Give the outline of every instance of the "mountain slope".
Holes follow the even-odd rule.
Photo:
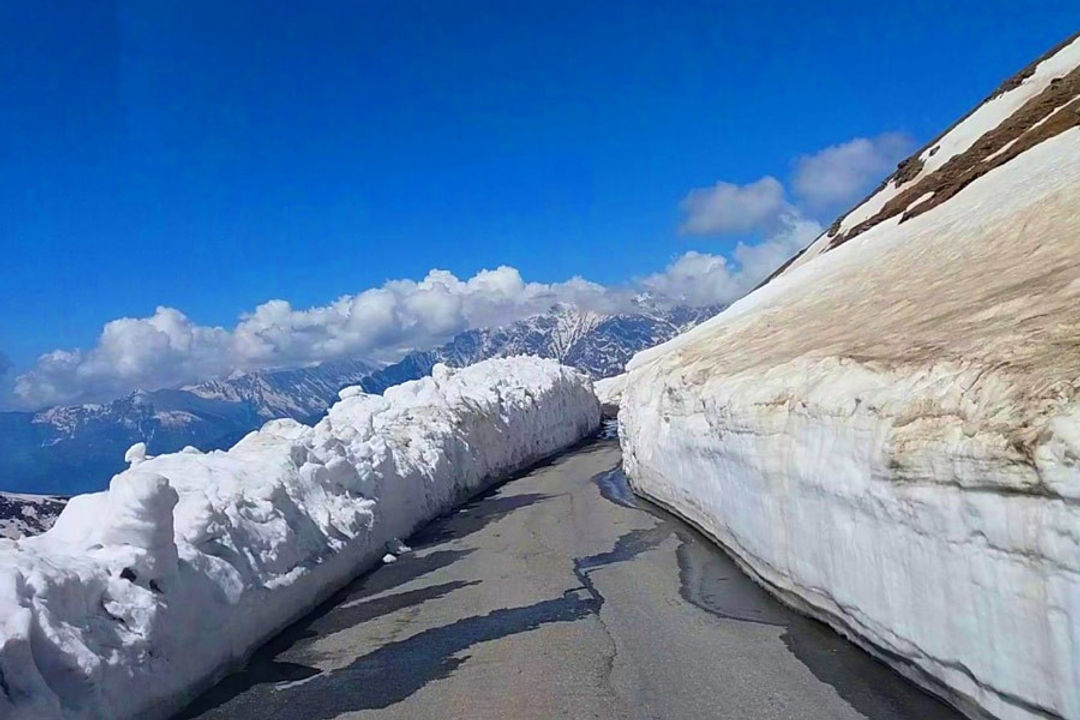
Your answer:
[[[348,361],[292,370],[248,373],[183,388],[133,392],[127,396],[107,403],[56,407],[37,413],[0,413],[0,477],[4,490],[65,495],[102,489],[112,475],[127,466],[122,459],[126,449],[136,442],[146,442],[152,454],[176,451],[189,444],[205,450],[227,447],[269,419],[286,416],[306,421],[321,416],[337,398],[338,389],[357,382],[376,367],[360,361]]]
[[[633,359],[619,410],[626,464],[635,488],[704,527],[781,598],[827,621],[973,716],[1009,718],[1080,717],[1080,445],[1080,39],[1074,39],[1003,85],[1002,89],[901,167],[895,175],[759,289],[692,331]]]
[[[558,360],[562,363],[580,369],[596,379],[618,374],[635,352],[665,341],[716,314],[720,308],[712,306],[699,308],[678,307],[670,310],[650,310],[632,314],[605,315],[564,307],[501,328],[468,330],[459,334],[446,344],[430,350],[411,353],[400,361],[371,374],[360,383],[366,391],[378,393],[396,384],[428,375],[435,364],[443,363],[453,367],[462,367],[485,359],[518,355],[531,355]]]
[[[51,528],[66,503],[65,499],[59,497],[43,495],[23,495],[0,492],[0,538],[14,539],[39,534]]]

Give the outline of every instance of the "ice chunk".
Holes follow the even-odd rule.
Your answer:
[[[145,442],[139,442],[132,445],[126,452],[123,459],[132,466],[136,465],[148,459],[147,450],[147,446]]]

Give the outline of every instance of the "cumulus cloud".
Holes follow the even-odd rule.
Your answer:
[[[685,302],[697,304],[702,296],[720,297],[726,303],[748,292],[785,261],[815,239],[823,230],[821,225],[788,200],[785,188],[775,177],[766,176],[745,186],[721,181],[712,186],[691,190],[679,206],[685,215],[681,230],[693,234],[738,235],[756,234],[764,239],[758,243],[739,242],[731,254],[733,262],[723,257],[692,252],[685,254],[663,272],[646,278],[644,284],[666,295],[679,297]]]
[[[781,216],[775,229],[764,242],[752,244],[741,242],[736,246],[733,255],[740,265],[742,285],[738,297],[756,287],[758,283],[820,235],[824,229],[820,223],[804,216],[799,211],[792,211]]]
[[[682,201],[680,207],[685,216],[680,228],[681,232],[692,234],[720,234],[749,232],[771,224],[783,213],[791,209],[785,198],[784,186],[773,176],[766,176],[750,184],[740,185],[721,181],[710,187],[693,189]]]
[[[703,305],[718,301],[723,302],[730,296],[733,276],[737,274],[733,269],[730,262],[723,256],[690,251],[673,261],[663,272],[650,275],[642,279],[641,283],[649,292],[657,295],[674,297],[683,303],[691,305]]]
[[[756,235],[764,240],[754,244],[740,242],[731,254],[736,270],[732,271],[732,262],[722,257],[688,253],[664,272],[646,279],[646,283],[674,294],[679,293],[688,300],[703,292],[735,298],[752,289],[758,282],[817,237],[823,229],[818,220],[824,212],[856,200],[894,168],[897,162],[911,152],[915,142],[907,133],[887,132],[872,138],[856,138],[795,159],[791,183],[794,199],[789,199],[784,183],[769,174],[743,186],[721,180],[710,186],[692,189],[679,204],[682,212],[681,232],[702,235]],[[677,279],[681,273],[691,275],[693,279]]]
[[[913,138],[906,133],[888,132],[872,138],[855,138],[847,142],[831,146],[813,154],[802,156],[796,160],[792,183],[793,192],[804,203],[812,209],[834,208],[840,205],[846,205],[858,200],[878,182],[892,171],[898,162],[911,153],[915,145]]]
[[[88,350],[57,350],[41,355],[31,370],[15,378],[14,397],[18,405],[31,407],[109,397],[137,388],[166,387],[240,370],[301,365],[338,358],[362,356],[391,361],[412,348],[429,346],[469,327],[500,325],[546,310],[556,303],[569,303],[601,311],[615,311],[626,295],[577,277],[555,285],[525,282],[516,269],[503,266],[463,280],[444,270],[432,270],[422,281],[395,280],[354,295],[343,296],[325,306],[295,310],[287,300],[271,300],[242,315],[234,328],[200,326],[175,308],[160,307],[149,317],[116,319],[105,325],[96,345]]]
[[[732,254],[734,262],[723,256],[691,251],[682,255],[663,271],[642,279],[641,284],[651,292],[684,304],[697,305],[732,302],[751,290],[782,263],[809,243],[822,232],[821,224],[800,215],[797,211],[789,210],[770,221],[775,228],[763,242],[751,244],[739,241]]]
[[[515,268],[502,266],[463,280],[444,270],[431,270],[423,280],[395,280],[318,307],[297,310],[287,300],[273,299],[240,316],[233,328],[200,326],[175,308],[159,307],[150,317],[117,319],[106,324],[94,348],[52,351],[39,357],[33,368],[15,378],[13,402],[27,408],[116,397],[135,388],[156,389],[227,374],[233,371],[295,366],[348,357],[393,361],[411,349],[434,346],[466,328],[500,326],[547,310],[559,302],[605,313],[637,311],[636,297],[645,290],[661,305],[729,303],[754,288],[762,279],[821,233],[822,226],[806,213],[813,208],[850,199],[889,169],[913,144],[905,135],[890,132],[873,139],[858,138],[797,160],[793,183],[798,203],[789,200],[783,183],[770,175],[745,185],[723,182],[690,191],[679,206],[685,215],[680,230],[692,234],[751,234],[763,240],[752,243],[742,239],[728,256],[692,251],[681,255],[662,271],[619,286],[603,286],[578,277],[557,284],[526,282]]]
[[[171,387],[240,370],[297,366],[350,356],[392,362],[411,349],[434,346],[466,328],[499,326],[539,313],[561,303],[605,313],[638,311],[637,298],[647,290],[658,305],[728,303],[753,286],[767,270],[756,257],[772,257],[784,251],[773,240],[759,246],[738,246],[734,262],[717,255],[689,251],[662,272],[620,286],[603,286],[578,277],[557,284],[526,282],[515,268],[505,266],[481,271],[465,281],[444,270],[432,270],[421,281],[395,280],[319,307],[298,310],[285,300],[271,300],[240,316],[233,328],[200,326],[175,308],[159,307],[149,317],[116,319],[105,325],[96,345],[88,350],[56,350],[40,356],[31,370],[16,377],[13,397],[17,406],[31,408],[115,397],[136,388]]]
[[[14,395],[18,404],[30,407],[79,398],[98,398],[107,396],[115,390],[145,386],[160,387],[178,383],[201,374],[214,374],[222,371],[230,356],[230,334],[222,328],[197,326],[176,309],[159,307],[152,316],[145,318],[122,318],[106,323],[95,347],[89,351],[75,350],[55,350],[40,356],[30,371],[15,378]]]

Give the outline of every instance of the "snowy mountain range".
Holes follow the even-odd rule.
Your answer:
[[[55,407],[35,413],[21,412],[0,413],[0,490],[65,495],[103,489],[111,476],[124,467],[123,454],[134,442],[146,442],[152,454],[175,451],[189,444],[203,450],[227,447],[271,418],[287,417],[310,423],[323,414],[343,387],[360,384],[369,392],[381,392],[392,385],[427,375],[436,362],[461,367],[489,358],[525,354],[554,358],[599,378],[617,374],[636,351],[663,342],[717,313],[719,307],[652,309],[643,303],[641,313],[605,315],[563,306],[502,328],[467,330],[440,347],[409,353],[400,361],[383,368],[361,360],[334,361],[303,368],[245,373],[176,388],[136,392],[105,403]]]
[[[228,446],[270,418],[285,417],[307,420],[320,416],[333,401],[339,388],[355,383],[377,368],[360,360],[328,363],[304,369],[248,373],[179,388],[148,391],[138,390],[122,398],[103,403],[55,407],[35,413],[15,412],[0,413],[0,487],[4,490],[65,495],[102,489],[113,474],[124,467],[123,454],[132,443],[145,441],[153,453],[175,451],[187,445],[209,450]]]
[[[715,315],[722,308],[715,306],[690,308],[681,306],[670,310],[628,314],[606,315],[563,307],[501,328],[468,330],[459,334],[447,343],[434,349],[410,353],[400,361],[371,374],[359,382],[367,392],[380,393],[388,387],[427,375],[435,364],[443,363],[452,367],[462,367],[490,358],[517,355],[534,355],[558,360],[562,363],[580,369],[595,379],[618,375],[635,352],[665,341]]]

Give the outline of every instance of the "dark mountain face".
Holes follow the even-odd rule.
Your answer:
[[[190,444],[202,450],[226,448],[271,418],[288,417],[312,423],[323,415],[343,387],[360,384],[366,391],[380,393],[388,387],[428,375],[437,362],[459,368],[489,358],[525,354],[557,359],[597,378],[618,374],[635,352],[667,340],[720,311],[718,307],[680,309],[648,311],[610,316],[563,307],[501,328],[468,330],[435,349],[410,353],[400,361],[381,369],[360,360],[328,362],[313,367],[248,373],[173,389],[137,392],[107,403],[57,407],[36,413],[0,413],[0,490],[65,495],[104,489],[112,475],[124,468],[123,454],[135,442],[146,442],[151,455],[176,451]]]

